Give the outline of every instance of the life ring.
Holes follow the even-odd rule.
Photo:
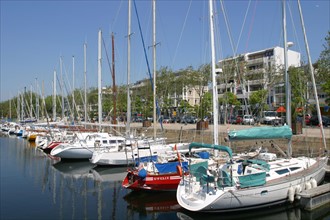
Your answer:
[[[177,168],[177,172],[181,178],[183,175],[183,171],[181,166],[179,165],[177,165],[176,168]]]

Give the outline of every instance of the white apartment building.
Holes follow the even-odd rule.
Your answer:
[[[234,58],[230,58],[219,61],[219,64],[223,71],[222,73],[217,75],[218,91],[219,97],[223,96],[226,91],[231,92],[235,94],[240,102],[244,105],[244,98],[248,99],[252,92],[262,89],[268,90],[268,94],[267,103],[270,107],[270,109],[275,109],[285,103],[285,86],[283,72],[284,74],[284,49],[280,47],[274,47],[267,49],[241,54]],[[288,67],[293,66],[298,68],[301,64],[301,54],[295,51],[288,50]],[[228,68],[228,65],[232,65],[236,63],[236,68]]]

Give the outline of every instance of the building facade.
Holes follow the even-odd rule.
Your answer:
[[[243,111],[246,106],[244,106],[246,102],[244,100],[248,100],[252,92],[263,89],[268,91],[267,102],[270,110],[275,109],[281,105],[285,105],[285,94],[284,71],[284,49],[280,47],[274,47],[258,51],[241,54],[236,57],[220,60],[219,65],[223,71],[217,78],[218,88],[218,92],[220,99],[224,94],[226,92],[231,92],[235,94],[242,105]],[[288,50],[288,66],[300,67],[301,63],[301,56],[299,52]]]

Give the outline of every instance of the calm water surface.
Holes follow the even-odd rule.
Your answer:
[[[125,219],[224,219],[272,219],[276,220],[321,219],[330,219],[330,204],[312,212],[307,212],[295,207],[288,207],[284,206],[251,212],[231,214],[216,214],[218,215],[192,213],[182,209],[178,204],[174,193],[167,192],[163,193],[150,193],[132,192],[121,187],[121,182],[125,175],[126,168],[103,168],[95,167],[87,161],[69,162],[64,162],[53,160],[24,139],[13,137],[0,137],[0,174],[1,178],[0,189],[1,198],[0,205],[0,219],[116,219],[120,220]]]

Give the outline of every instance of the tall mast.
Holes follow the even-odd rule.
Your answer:
[[[153,83],[153,134],[155,140],[156,138],[156,124],[157,120],[156,115],[156,17],[155,13],[156,9],[156,0],[154,0],[152,1],[153,15],[153,80],[154,78]]]
[[[24,113],[25,104],[24,106],[25,98],[25,96],[24,98],[26,91],[26,87],[24,87],[24,91],[22,95],[21,102],[22,107],[21,108],[21,120],[23,121],[25,116]]]
[[[287,125],[291,128],[291,85],[289,81],[288,68],[288,58],[287,51],[288,47],[287,42],[286,21],[286,1],[284,0],[282,1],[283,25],[283,30],[284,48],[284,58],[285,74],[285,78],[286,96],[286,119]]]
[[[20,92],[18,92],[17,101],[17,107],[16,111],[17,117],[17,121],[19,121],[20,117]]]
[[[42,99],[43,103],[41,106],[41,115],[43,119],[45,115],[44,114],[44,109],[46,108],[44,102],[44,96],[45,98],[44,89],[44,79],[42,82],[42,93],[41,91],[42,95]],[[48,121],[48,115],[46,115],[47,119]]]
[[[73,55],[72,57],[72,73],[73,77],[72,88],[72,119],[74,122],[75,108],[75,99],[74,95],[75,85],[75,59]]]
[[[84,43],[84,121],[87,122],[87,76],[86,59],[86,53],[87,45],[88,44]],[[85,123],[85,127],[86,129],[86,125]]]
[[[32,95],[33,91],[33,87],[31,83],[30,88],[30,119],[34,118],[33,117],[33,99],[32,101],[33,97],[33,93]]]
[[[283,29],[284,49],[284,59],[285,73],[285,77],[286,97],[286,120],[287,124],[290,128],[292,127],[291,118],[291,85],[289,80],[288,67],[288,58],[287,51],[288,47],[287,42],[286,21],[286,1],[284,0],[282,2],[282,10],[283,16],[282,14],[283,22]],[[288,154],[289,158],[292,154],[291,141],[290,139],[290,143],[288,145]]]
[[[61,95],[62,97],[61,96],[62,110],[62,120],[64,120],[64,87],[63,89],[64,85],[63,77],[62,62],[62,55],[60,58],[60,68],[61,80],[61,84],[60,82],[61,86]]]
[[[102,89],[101,91],[102,81],[101,62],[102,56],[101,51],[102,33],[101,29],[100,31],[99,29],[98,38],[98,114],[99,130],[101,130],[102,116]]]
[[[117,124],[116,115],[116,99],[117,93],[116,89],[115,76],[115,61],[114,44],[114,35],[113,32],[111,36],[112,38],[112,73],[113,89],[113,124]]]
[[[12,118],[11,113],[11,99],[9,99],[9,118],[11,119]]]
[[[35,112],[36,116],[36,119],[38,122],[39,118],[39,88],[37,78],[35,78],[36,84],[36,94],[35,92],[36,98],[35,96],[36,100],[36,114]]]
[[[56,121],[56,77],[57,79],[56,74],[56,70],[54,70],[54,74],[53,85],[53,121]]]
[[[314,97],[316,102],[316,106],[319,124],[320,124],[323,142],[325,149],[327,149],[324,131],[323,127],[321,114],[320,107],[319,103],[317,90],[315,81],[314,72],[314,68],[313,68],[311,59],[309,47],[304,22],[302,14],[302,8],[301,10],[300,0],[298,0],[298,7],[299,9],[301,22],[304,36],[304,38],[308,60],[309,68],[311,76],[313,87]]]
[[[213,143],[216,145],[218,145],[218,102],[217,85],[216,81],[215,64],[215,57],[214,38],[214,28],[213,19],[214,15],[213,8],[213,1],[211,0],[209,0],[210,21],[210,30],[211,50],[211,63],[212,77],[212,81],[213,101],[213,119],[214,123],[213,136]]]
[[[126,134],[129,138],[130,134],[130,130],[131,114],[131,109],[130,90],[130,46],[131,28],[131,0],[128,0],[128,27],[127,46],[127,117],[126,130]]]

